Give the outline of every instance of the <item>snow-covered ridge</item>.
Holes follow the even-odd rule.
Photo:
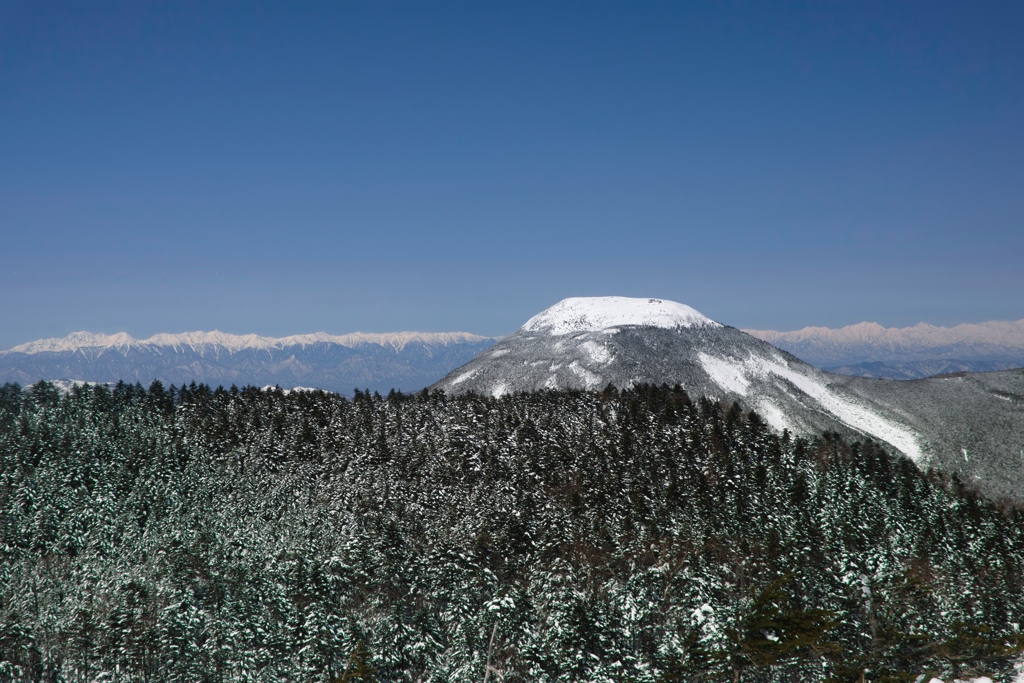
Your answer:
[[[176,349],[189,348],[193,350],[217,347],[233,352],[249,349],[280,349],[293,346],[302,347],[318,343],[326,343],[349,347],[374,344],[400,350],[410,343],[445,345],[456,343],[484,341],[490,338],[463,332],[430,333],[412,332],[384,333],[355,333],[340,335],[331,335],[323,332],[274,338],[256,335],[237,335],[215,331],[206,332],[198,331],[178,334],[157,334],[147,339],[136,339],[124,332],[112,334],[96,334],[82,331],[73,333],[63,338],[49,338],[26,343],[0,353],[17,353],[32,354],[48,352],[71,352],[88,348],[147,348],[162,347]]]
[[[747,333],[773,344],[781,342],[797,343],[894,345],[905,346],[942,346],[960,343],[984,343],[1019,348],[1024,348],[1024,319],[1016,321],[992,321],[975,324],[963,324],[952,327],[941,327],[924,323],[902,328],[887,328],[875,322],[863,322],[836,329],[825,327],[806,327],[796,331],[784,332],[769,330],[743,330]]]
[[[572,297],[561,301],[528,320],[520,330],[530,332],[546,332],[553,335],[564,335],[573,333],[602,331],[623,326],[645,326],[671,329],[695,327],[720,327],[721,325],[688,306],[675,302],[657,299],[618,297]]]

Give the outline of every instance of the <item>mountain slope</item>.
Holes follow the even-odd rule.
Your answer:
[[[494,343],[493,339],[461,332],[327,335],[323,333],[275,338],[252,335],[233,335],[215,331],[157,335],[140,341],[124,333],[105,335],[77,332],[67,337],[30,342],[0,353],[0,382],[32,383],[41,379],[65,379],[104,382],[123,380],[147,384],[154,379],[178,385],[194,381],[217,385],[279,385],[285,388],[311,386],[338,392],[350,392],[353,388],[419,390]]]
[[[853,437],[870,437],[906,454],[921,466],[938,463],[949,471],[959,472],[994,494],[1024,497],[1024,462],[1015,454],[1024,443],[1024,414],[1015,396],[1024,393],[1024,373],[998,373],[990,380],[952,384],[932,380],[896,389],[897,382],[838,376],[817,369],[790,354],[737,329],[719,324],[680,304],[655,300],[602,297],[565,300],[527,322],[522,328],[433,385],[450,393],[502,394],[543,389],[600,389],[610,384],[622,389],[641,384],[680,384],[689,394],[736,402],[757,412],[774,428],[808,435],[830,429]],[[974,465],[959,454],[962,447],[983,449]]]
[[[987,373],[963,373],[906,381],[833,376],[835,387],[845,395],[870,402],[893,420],[911,426],[919,434],[927,465],[948,473],[956,473],[962,481],[976,485],[991,495],[1024,499],[1024,369]]]
[[[1015,369],[1024,366],[1024,360],[967,360],[955,359],[931,359],[893,363],[878,361],[871,361],[846,365],[822,367],[829,373],[860,377],[905,380],[926,378],[944,374],[969,372],[974,373],[984,373]]]
[[[908,328],[886,328],[876,323],[865,322],[837,329],[822,327],[809,327],[790,332],[780,332],[768,330],[744,330],[750,334],[781,348],[818,367],[845,374],[903,379],[955,371],[991,371],[1024,366],[1024,320],[1014,321],[995,321],[944,328],[922,323]]]

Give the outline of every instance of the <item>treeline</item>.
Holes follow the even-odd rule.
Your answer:
[[[920,676],[1009,678],[1024,646],[1024,515],[1019,507],[982,500],[954,479],[921,470],[872,443],[847,444],[832,434],[811,441],[773,433],[757,415],[661,386],[593,393],[547,392],[501,397],[356,393],[353,400],[325,393],[128,385],[76,387],[66,394],[43,382],[30,388],[0,386],[0,681],[647,681],[914,681]]]

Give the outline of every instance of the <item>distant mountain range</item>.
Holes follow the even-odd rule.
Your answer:
[[[902,382],[835,375],[820,370],[750,334],[709,319],[688,306],[664,300],[600,297],[567,299],[541,313],[465,365],[454,370],[433,387],[452,393],[473,393],[498,396],[508,393],[548,389],[599,390],[609,385],[622,389],[642,384],[679,384],[693,397],[705,396],[753,409],[774,428],[813,436],[829,429],[854,438],[869,437],[907,455],[919,465],[953,472],[991,494],[1024,499],[1024,370],[967,375]]]
[[[237,335],[214,331],[155,335],[147,339],[136,339],[126,333],[106,334],[75,332],[65,337],[36,340],[0,352],[0,382],[33,383],[41,379],[104,382],[129,381],[147,384],[156,379],[178,385],[194,381],[215,385],[278,385],[285,388],[315,387],[347,394],[355,389],[414,391],[434,383],[499,340],[463,332],[330,335],[319,333],[274,338],[255,335]],[[945,328],[922,324],[907,328],[886,328],[874,323],[862,323],[838,329],[811,327],[792,332],[749,330],[744,331],[817,367],[835,374],[894,379],[913,379],[949,373],[998,371],[1024,366],[1024,320],[1013,322],[991,322]]]
[[[1024,320],[1014,321],[994,321],[977,324],[965,324],[947,328],[923,323],[907,328],[887,328],[875,323],[864,322],[837,329],[822,327],[809,327],[790,332],[763,330],[743,330],[748,333],[794,355],[811,364],[838,374],[895,379],[912,379],[954,372],[984,372],[1004,370],[1024,366]]]
[[[252,335],[234,335],[215,331],[157,335],[140,341],[125,333],[105,335],[78,331],[66,337],[38,340],[0,352],[0,382],[33,383],[41,379],[110,382],[121,380],[147,385],[157,378],[167,385],[201,382],[213,385],[278,385],[283,388],[312,387],[349,394],[356,388],[386,392],[393,388],[405,391],[420,390],[492,345],[496,339],[462,332],[327,335],[322,333],[275,338]]]

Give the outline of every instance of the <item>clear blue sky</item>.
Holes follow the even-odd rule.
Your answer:
[[[816,3],[583,2],[65,3],[0,0],[0,347],[80,329],[136,334],[206,329],[279,335],[315,331],[463,330],[502,335],[564,296],[616,294],[672,298],[735,326],[786,329],[874,320],[890,326],[1024,318],[1024,2]]]

